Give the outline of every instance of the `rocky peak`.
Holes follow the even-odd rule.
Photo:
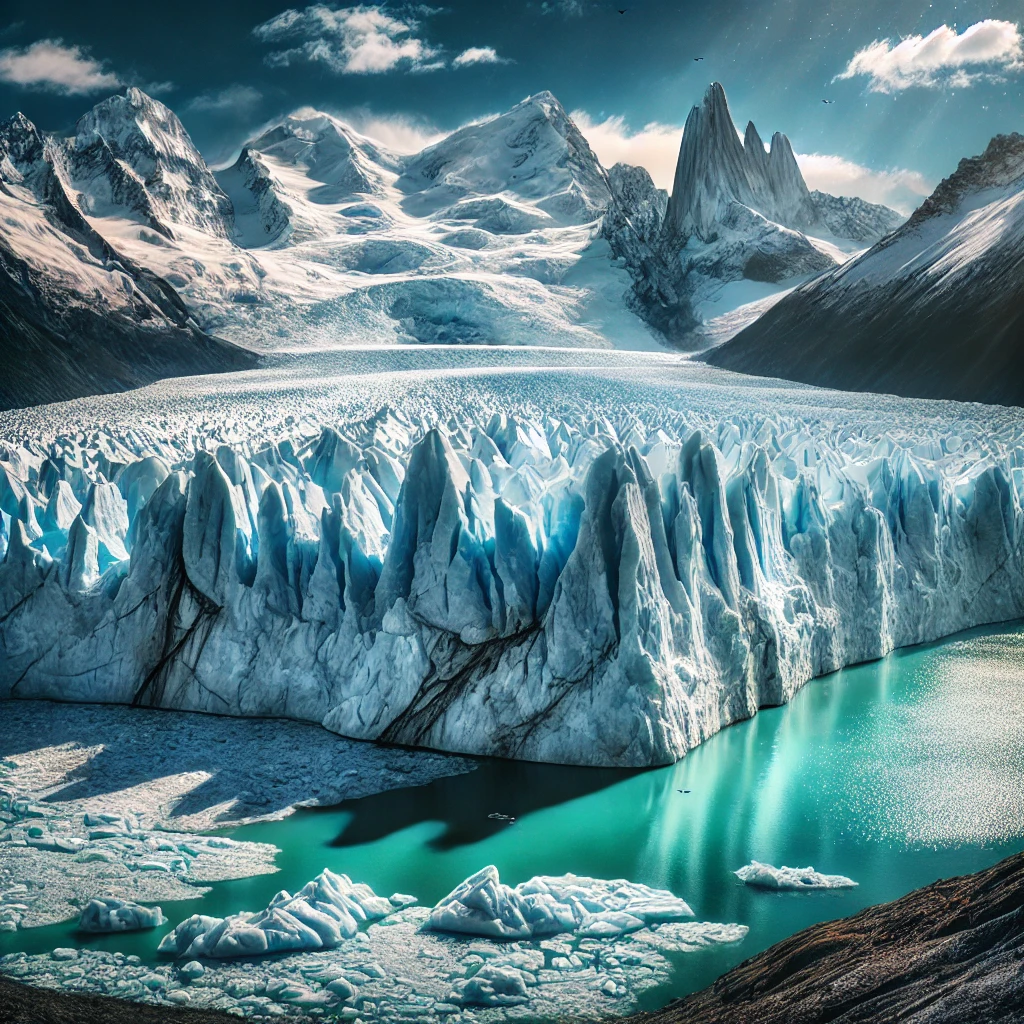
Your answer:
[[[75,185],[82,193],[86,209],[97,203],[122,203],[127,191],[122,181],[112,182],[128,173],[146,193],[146,202],[134,197],[125,204],[132,213],[146,208],[146,220],[154,219],[171,234],[175,225],[186,225],[224,236],[231,219],[231,206],[179,119],[168,107],[133,86],[98,103],[77,122],[74,137],[70,142],[69,169]]]
[[[701,104],[693,106],[686,121],[666,223],[668,231],[680,239],[695,235],[705,242],[716,236],[722,218],[731,202],[740,203],[774,221],[796,228],[803,218],[808,192],[788,139],[780,133],[774,134],[768,154],[753,122],[748,122],[743,141],[739,139],[723,87],[717,82],[709,86]]]
[[[44,153],[45,138],[35,125],[23,113],[19,112],[0,123],[0,176],[21,178],[31,166],[38,164]]]
[[[954,210],[966,195],[979,192],[985,189],[1015,187],[1024,189],[1024,135],[1014,132],[993,137],[983,153],[977,156],[961,159],[954,173],[941,181],[931,194],[913,214],[906,225],[910,227],[934,216]]]

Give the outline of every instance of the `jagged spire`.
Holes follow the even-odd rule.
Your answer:
[[[738,201],[770,218],[795,227],[800,218],[800,209],[808,193],[788,139],[777,132],[768,154],[753,122],[748,122],[743,140],[739,138],[722,84],[715,82],[708,87],[701,104],[692,108],[686,122],[666,222],[667,231],[678,237],[697,236],[706,241],[717,233],[721,206]]]

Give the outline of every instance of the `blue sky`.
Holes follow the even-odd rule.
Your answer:
[[[574,113],[606,164],[620,158],[645,165],[666,185],[685,116],[712,79],[723,82],[739,127],[752,118],[766,139],[777,129],[789,134],[811,185],[909,206],[963,157],[981,151],[994,133],[1024,130],[1024,21],[1020,0],[981,3],[868,0],[838,4],[823,0],[660,2],[656,0],[529,0],[522,2],[456,0],[437,7],[391,4],[290,6],[277,0],[219,3],[178,0],[172,5],[6,0],[0,30],[0,116],[21,110],[45,129],[68,129],[85,109],[124,83],[150,90],[178,113],[209,160],[223,161],[262,124],[303,105],[342,115],[397,148],[410,149],[468,120],[502,111],[532,92],[549,89]]]

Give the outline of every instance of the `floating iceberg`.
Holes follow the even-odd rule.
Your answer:
[[[557,877],[538,876],[513,888],[500,882],[497,867],[488,866],[468,878],[433,908],[427,925],[432,930],[467,934],[502,940],[517,940],[572,933],[585,938],[611,938],[637,931],[651,924],[678,921],[694,916],[686,902],[669,892],[622,880],[607,881],[569,874]]]
[[[167,919],[163,915],[160,907],[147,907],[134,902],[115,898],[97,898],[90,901],[81,914],[78,926],[79,931],[91,933],[119,932],[145,930],[157,927],[166,923]]]
[[[160,942],[159,951],[182,957],[225,958],[332,948],[357,934],[361,924],[382,919],[408,903],[406,897],[397,897],[395,902],[378,896],[365,884],[352,882],[346,875],[325,870],[293,896],[285,891],[278,893],[265,910],[257,914],[239,913],[222,919],[197,914],[183,921]]]
[[[797,891],[813,889],[832,889],[857,887],[858,883],[847,877],[839,875],[827,875],[817,872],[811,867],[802,868],[776,867],[753,860],[751,863],[734,872],[745,884],[760,888]]]

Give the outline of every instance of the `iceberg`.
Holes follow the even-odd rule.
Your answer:
[[[294,895],[282,890],[261,913],[244,913],[218,918],[196,914],[177,925],[159,944],[159,952],[187,958],[226,958],[335,948],[344,940],[354,937],[362,924],[382,919],[407,905],[407,897],[397,897],[394,902],[378,896],[366,885],[326,869]]]
[[[569,874],[557,877],[537,876],[513,888],[501,882],[497,868],[491,864],[469,877],[432,909],[427,925],[430,930],[466,934],[501,940],[516,940],[546,937],[571,932],[582,938],[610,938],[622,936],[654,924],[685,920],[694,914],[685,902],[667,891],[621,880],[608,881]]]
[[[760,888],[780,890],[799,891],[814,889],[835,889],[856,887],[858,883],[847,877],[839,875],[828,875],[817,872],[813,867],[800,868],[778,867],[755,861],[734,872],[741,881],[748,885]]]
[[[147,907],[134,902],[115,898],[95,898],[90,901],[81,914],[78,926],[79,931],[91,933],[120,932],[146,930],[165,924],[167,920],[162,913],[160,907]]]

